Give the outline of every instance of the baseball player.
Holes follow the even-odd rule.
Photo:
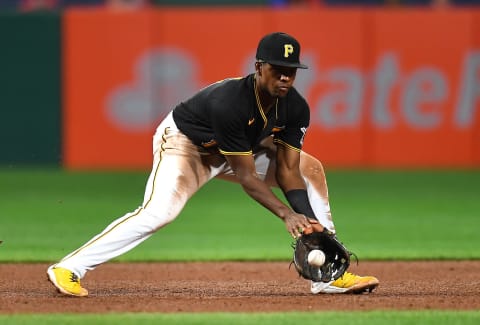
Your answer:
[[[47,273],[49,279],[60,293],[75,296],[88,296],[88,291],[81,286],[80,279],[97,266],[130,250],[176,218],[192,195],[211,179],[216,177],[239,183],[247,194],[285,223],[286,229],[295,239],[312,226],[308,219],[317,219],[321,226],[334,232],[334,224],[331,217],[326,180],[323,168],[319,161],[301,150],[309,121],[309,105],[293,86],[298,68],[303,69],[308,67],[299,62],[300,46],[297,40],[288,34],[277,32],[264,36],[259,42],[256,54],[255,72],[243,78],[225,79],[200,90],[197,94],[176,106],[159,125],[153,139],[153,167],[147,182],[143,204],[135,210],[114,221],[101,232],[79,248],[48,268]],[[341,278],[329,283],[311,282],[311,293],[342,293],[372,291],[380,283],[374,276],[363,277],[347,272]],[[285,205],[271,190],[274,185],[282,190],[289,204]]]

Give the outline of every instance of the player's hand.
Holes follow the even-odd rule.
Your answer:
[[[295,240],[296,238],[300,237],[304,232],[311,232],[312,230],[312,224],[310,223],[305,215],[296,213],[292,211],[291,213],[287,215],[284,220],[287,230]]]

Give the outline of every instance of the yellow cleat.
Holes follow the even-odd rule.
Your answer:
[[[72,296],[83,297],[88,296],[88,291],[81,286],[79,277],[71,271],[67,269],[58,267],[52,266],[48,268],[47,273],[49,281],[54,285],[59,292],[68,295]]]
[[[349,272],[345,272],[341,277],[334,281],[329,283],[315,282],[311,282],[311,291],[313,294],[324,293],[351,293],[358,294],[366,292],[372,292],[379,284],[379,280],[372,276],[366,276],[362,277]]]

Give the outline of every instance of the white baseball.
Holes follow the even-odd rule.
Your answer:
[[[315,266],[322,266],[325,262],[325,254],[320,250],[312,250],[308,255],[307,259],[309,264]]]

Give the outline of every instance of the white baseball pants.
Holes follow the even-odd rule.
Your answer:
[[[223,156],[218,154],[214,155],[205,153],[190,141],[176,126],[170,113],[158,127],[153,140],[153,167],[147,182],[142,205],[135,210],[114,221],[101,232],[81,247],[63,258],[57,265],[70,270],[81,278],[90,270],[101,264],[130,250],[148,238],[156,231],[174,220],[179,214],[186,203],[197,190],[214,177],[235,181],[235,176]],[[328,191],[323,168],[320,162],[302,151],[300,169],[306,183],[308,195],[313,210],[322,225],[334,232],[334,225],[331,216],[328,198]],[[254,155],[257,173],[269,186],[278,187],[275,178],[275,160],[271,158],[276,156],[270,151],[266,150]]]

